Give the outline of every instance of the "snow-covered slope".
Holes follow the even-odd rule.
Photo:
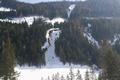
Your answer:
[[[92,26],[89,22],[88,25],[85,29],[84,34],[83,32],[84,37],[86,37],[87,38],[89,43],[97,47],[98,48],[100,48],[98,41],[96,41],[89,31],[89,30]]]
[[[68,18],[70,18],[70,16],[76,5],[75,4],[71,4],[73,5],[70,5],[67,11]]]
[[[115,34],[113,39],[111,40],[109,40],[109,42],[112,46],[115,45],[118,40],[120,40],[120,34]],[[120,42],[119,43],[120,45]]]
[[[15,9],[8,8],[4,7],[0,7],[0,12],[5,12],[16,11]]]
[[[62,63],[60,62],[59,58],[55,55],[55,40],[60,37],[59,36],[61,31],[59,30],[59,28],[52,28],[48,30],[46,34],[46,42],[45,45],[43,46],[43,48],[47,48],[47,51],[45,52],[45,61],[46,61],[46,66],[45,67],[53,67],[54,66],[54,67],[57,67],[57,65],[60,65],[61,64],[62,65]],[[58,67],[59,67],[59,66]]]

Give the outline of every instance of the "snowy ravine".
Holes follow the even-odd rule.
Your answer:
[[[75,4],[71,4],[73,5],[70,5],[67,11],[68,18],[70,18],[70,16],[76,5]]]
[[[100,48],[100,46],[98,42],[98,41],[95,40],[89,31],[89,30],[92,26],[89,22],[88,25],[85,29],[84,34],[83,32],[84,38],[85,36],[88,40],[88,42],[94,46],[97,46],[95,47]]]

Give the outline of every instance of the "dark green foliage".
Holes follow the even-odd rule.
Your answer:
[[[8,33],[11,39],[11,43],[12,42],[15,48],[16,53],[17,63],[20,65],[28,64],[29,66],[36,65],[36,66],[45,65],[45,58],[44,51],[46,51],[41,49],[41,47],[45,44],[43,43],[47,40],[45,38],[46,32],[51,26],[51,25],[44,23],[41,19],[37,21],[32,25],[33,26],[28,27],[27,23],[19,24],[15,24],[0,22],[0,42],[2,46],[2,41],[7,39],[7,35]],[[1,52],[2,52],[1,48],[0,51]]]
[[[61,24],[61,26],[57,25],[62,31],[62,32],[59,39],[56,42],[56,52],[57,56],[59,56],[61,61],[65,64],[67,62],[77,64],[97,64],[97,57],[99,56],[99,52],[98,54],[96,47],[93,46],[88,43],[87,39],[83,36],[83,32],[82,25],[78,24],[79,23],[74,23],[74,20],[72,23],[72,21],[67,23]]]
[[[7,38],[6,40],[2,42],[1,49],[2,47],[2,52],[0,54],[0,78],[4,80],[16,80],[17,74],[14,69],[14,68],[16,65],[15,51],[15,49],[12,44],[9,37],[8,36],[8,40]]]
[[[119,55],[114,51],[113,50],[113,49],[108,46],[110,45],[105,45],[107,44],[103,45],[102,52],[102,57],[103,55],[101,62],[102,60],[101,64],[102,62],[101,66],[102,64],[102,71],[100,75],[100,80],[108,80],[106,79],[111,80],[120,80],[120,55]]]

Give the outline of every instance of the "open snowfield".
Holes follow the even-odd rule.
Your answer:
[[[68,68],[42,68],[28,67],[22,67],[24,68],[20,67],[22,68],[18,67],[16,69],[19,73],[20,71],[20,74],[18,78],[18,80],[43,80],[41,79],[46,80],[48,80],[48,75],[50,79],[53,75],[54,75],[58,73],[59,73],[60,78],[62,76],[64,76],[66,79],[66,77],[69,73],[70,71],[70,67]],[[84,79],[86,71],[90,69],[90,67],[84,66],[77,68],[73,68],[72,70],[74,74],[76,74],[78,70],[79,70],[83,79]],[[96,70],[95,75],[96,79],[98,77],[98,73]]]

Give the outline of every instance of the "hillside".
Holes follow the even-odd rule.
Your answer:
[[[108,69],[112,64],[112,62],[116,64],[109,68],[114,68],[115,73],[116,75],[117,70],[120,66],[119,67],[120,59],[119,61],[120,55],[120,9],[120,4],[119,0],[105,0],[107,1],[101,0],[102,1],[96,0],[88,0],[83,2],[79,1],[73,2],[68,1],[54,2],[48,2],[32,4],[28,3],[21,2],[14,0],[0,0],[1,1],[0,6],[0,65],[4,65],[0,66],[0,70],[2,74],[0,74],[0,78],[2,76],[1,75],[5,74],[3,70],[5,70],[7,75],[9,73],[6,71],[13,71],[14,74],[14,68],[17,69],[21,70],[18,68],[23,67],[32,67],[34,66],[38,68],[56,68],[68,68],[72,67],[79,68],[83,68],[84,70],[84,66],[88,66],[86,67],[84,73],[89,68],[94,66],[95,69]]]

